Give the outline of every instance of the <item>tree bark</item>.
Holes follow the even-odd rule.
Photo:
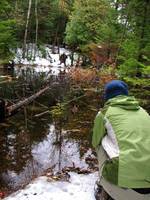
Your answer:
[[[15,18],[17,21],[18,13],[18,0],[16,0],[15,5]]]
[[[23,59],[25,58],[26,50],[26,44],[27,38],[28,28],[30,16],[31,10],[32,0],[29,0],[28,8],[27,17],[25,29],[24,39],[23,50],[23,57],[22,55]]]
[[[122,29],[122,34],[120,40],[120,44],[119,42],[118,48],[116,52],[115,60],[114,65],[117,66],[118,57],[121,49],[122,44],[126,35],[127,27],[128,25],[129,13],[130,15],[129,11],[129,7],[127,6],[129,6],[127,2],[126,5],[127,9],[126,7],[127,10],[126,17],[123,30]]]
[[[35,0],[35,15],[36,25],[36,29],[35,42],[34,56],[34,60],[35,60],[37,49],[38,35],[38,0]]]
[[[72,50],[71,53],[71,66],[73,66],[74,62],[74,50]]]
[[[139,50],[139,54],[138,61],[142,61],[142,55],[141,50],[144,48],[145,44],[144,43],[146,42],[143,41],[145,34],[146,27],[148,18],[149,16],[148,15],[148,11],[150,0],[146,0],[145,3],[143,14],[143,20],[141,30],[140,41]]]

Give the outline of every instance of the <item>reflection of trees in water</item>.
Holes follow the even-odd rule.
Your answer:
[[[50,74],[50,72],[37,72],[32,68],[28,67],[24,69],[20,67],[17,72],[16,68],[13,73],[13,79],[14,81],[1,85],[0,91],[1,97],[10,100],[11,104],[12,102],[17,103],[21,98],[28,96],[32,94],[44,85],[50,84],[54,81],[58,81],[59,83],[58,85],[47,92],[47,94],[40,97],[32,104],[25,109],[18,112],[18,113],[9,119],[11,120],[7,122],[8,127],[1,128],[0,141],[0,186],[5,185],[6,180],[6,186],[12,183],[12,187],[18,183],[18,185],[29,181],[41,170],[43,166],[42,163],[35,161],[32,155],[32,151],[31,147],[33,143],[38,143],[44,140],[43,139],[47,135],[49,119],[42,118],[38,119],[34,118],[35,112],[41,112],[43,108],[36,103],[40,102],[42,104],[46,105],[46,107],[50,107],[54,105],[63,98],[63,96],[66,87],[61,86],[63,80],[59,81],[56,76]],[[59,129],[57,141],[59,144],[54,147],[54,155],[59,153],[59,163],[61,163],[61,129]],[[5,70],[5,75],[8,74]],[[56,153],[56,148],[59,149]],[[30,109],[34,106],[33,110]],[[34,113],[34,108],[36,108]]]
[[[28,160],[32,158],[31,152],[31,148],[30,137],[27,131],[21,130],[20,132],[16,133],[16,129],[15,131],[12,127],[10,128],[11,129],[5,128],[1,131],[0,138],[0,151],[1,159],[0,170],[0,174],[5,173],[7,173],[8,170],[11,171],[18,173],[21,171],[28,161]],[[0,181],[3,183],[4,181],[5,180]]]
[[[15,163],[16,169],[15,171],[20,172],[26,164],[26,162],[32,158],[31,151],[31,147],[30,136],[28,131],[22,129],[16,136],[16,140],[15,151],[16,149],[15,157],[16,165]]]
[[[5,186],[5,182],[2,178],[2,173],[6,171],[7,167],[5,166],[8,166],[7,154],[8,150],[8,145],[7,136],[2,128],[1,127],[0,142],[0,187],[4,187]]]
[[[42,119],[37,119],[33,118],[33,120],[30,118],[31,112],[27,112],[26,118],[23,114],[23,112],[19,112],[18,114],[12,117],[10,121],[7,121],[6,127],[1,127],[0,142],[0,160],[1,158],[0,167],[0,177],[1,179],[0,186],[4,185],[5,181],[8,188],[8,184],[11,188],[19,187],[19,184],[22,185],[28,182],[36,175],[40,172],[42,166],[33,159],[32,152],[32,144],[38,142],[42,141],[46,134],[49,127],[48,125],[48,121],[42,121]]]
[[[31,180],[34,175],[37,175],[37,171],[43,167],[42,163],[39,163],[34,160],[32,156],[32,151],[31,147],[33,143],[38,143],[43,141],[48,132],[48,124],[50,121],[50,119],[44,119],[46,118],[35,119],[33,114],[36,114],[27,107],[27,112],[25,117],[25,112],[22,111],[17,113],[17,114],[9,119],[11,120],[7,122],[8,127],[1,128],[0,141],[0,181],[1,179],[0,185],[4,184],[4,178],[8,184],[13,180],[10,173],[14,173],[17,178],[18,176],[21,182],[21,179],[26,179]],[[26,96],[35,91],[44,84],[50,84],[57,77],[51,76],[46,72],[38,73],[33,70],[29,70],[25,71],[20,69],[20,75],[17,71],[13,72],[18,76],[17,82],[11,82],[7,84],[2,85],[0,92],[4,98],[7,98],[13,102],[17,102],[20,97]],[[36,101],[41,102],[48,107],[55,105],[58,102],[62,100],[67,89],[67,86],[66,86],[57,80],[59,83],[57,86],[48,91],[48,93],[44,96],[42,96]],[[58,158],[58,163],[57,165],[59,169],[61,168],[62,156],[62,125],[57,123],[56,140],[57,144],[53,146],[52,150],[54,159]],[[35,101],[32,107],[40,107]]]
[[[57,122],[57,129],[55,131],[56,136],[56,140],[55,145],[57,145],[58,153],[58,170],[60,171],[61,170],[61,166],[62,154],[62,126],[61,119],[58,124]],[[56,127],[56,122],[55,125]]]
[[[64,167],[68,167],[68,166],[72,167],[79,164],[80,161],[79,160],[83,158],[84,154],[87,152],[87,148],[84,147],[87,146],[87,141],[83,141],[79,139],[73,139],[70,137],[69,139],[67,132],[66,133],[63,129],[63,124],[62,122],[58,120],[59,121],[55,121],[55,142],[53,143],[55,147],[54,146],[54,151],[57,152],[57,161],[55,166],[55,170],[57,171],[61,171]]]
[[[16,99],[26,96],[28,96],[38,90],[45,85],[52,82],[53,80],[53,76],[48,74],[50,73],[48,72],[36,72],[34,68],[30,66],[26,67],[22,67],[15,69],[14,73],[12,74],[10,74],[6,71],[2,73],[7,76],[9,75],[13,77],[14,78],[10,81],[12,82],[7,82],[1,85],[2,87],[0,88],[1,98],[6,98],[13,101]],[[1,71],[0,73],[1,75]],[[14,80],[16,81],[13,81]]]
[[[48,122],[46,121],[42,121],[42,119],[38,119],[28,120],[31,113],[26,113],[29,115],[24,116],[22,111],[10,119],[12,120],[11,121],[7,121],[6,127],[1,127],[0,142],[0,160],[1,158],[0,167],[0,175],[1,179],[0,186],[4,185],[5,181],[9,185],[12,181],[13,183],[12,177],[12,173],[15,173],[15,178],[20,177],[19,181],[25,183],[30,181],[35,174],[37,175],[38,170],[41,166],[33,160],[31,147],[33,143],[33,142],[42,141],[45,136],[47,131],[46,131],[48,127]],[[14,187],[14,185],[11,186]],[[28,131],[27,129],[28,126]]]
[[[37,133],[32,132],[27,131],[23,128],[14,129],[11,127],[7,128],[7,130],[4,134],[5,138],[5,145],[6,149],[4,157],[6,159],[6,155],[7,155],[6,151],[11,151],[10,159],[6,167],[6,160],[5,161],[3,170],[1,170],[1,174],[3,171],[3,184],[5,179],[10,187],[14,189],[19,188],[19,186],[29,182],[31,179],[39,174],[44,170],[50,167],[54,167],[57,172],[66,166],[72,166],[77,157],[79,157],[79,146],[81,146],[77,144],[73,144],[77,142],[68,140],[68,137],[62,128],[62,125],[59,120],[55,122],[55,126],[52,125],[50,129],[46,129],[42,132],[37,128]],[[38,139],[38,134],[41,139],[41,143]],[[33,144],[32,147],[32,153],[31,150],[31,144]],[[34,133],[36,137],[33,137]],[[78,158],[76,162],[79,162]],[[39,127],[35,125],[35,127]],[[35,142],[37,138],[37,142]],[[21,127],[21,125],[18,126]],[[4,139],[3,142],[4,144]]]

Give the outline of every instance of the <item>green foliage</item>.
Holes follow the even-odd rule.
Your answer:
[[[72,0],[67,1],[65,0],[51,0],[53,1],[47,0],[38,0],[37,10],[38,12],[38,43],[41,44],[46,44],[48,43],[53,44],[58,39],[60,44],[61,43],[63,42],[65,28],[69,13],[69,9],[71,9],[72,4]],[[25,25],[27,14],[28,5],[26,1],[23,1],[18,3],[17,18],[17,20],[19,15],[20,17],[21,25],[19,22],[18,20],[18,32],[17,34],[21,40],[22,43],[24,36]],[[28,41],[26,42],[30,42],[33,43],[35,40],[36,23],[35,16],[35,0],[32,0],[32,4],[30,17],[29,22],[28,37]]]
[[[12,59],[12,51],[18,46],[22,47],[23,42],[24,40],[24,36],[27,17],[28,7],[28,1],[24,0],[20,1],[16,0],[16,1],[4,0],[0,2],[0,60],[6,60],[8,63],[8,60]],[[37,10],[38,24],[38,45],[45,44],[53,44],[58,45],[63,42],[65,29],[69,14],[72,8],[73,0],[38,0]],[[32,0],[31,11],[29,18],[28,32],[27,39],[27,43],[35,43],[36,26],[35,11],[35,0]],[[30,54],[28,60],[31,57]]]
[[[139,73],[144,76],[146,71],[147,73],[147,66],[149,66],[150,62],[150,21],[149,17],[150,13],[150,6],[149,1],[135,0],[127,2],[123,1],[121,2],[124,3],[124,7],[120,10],[122,15],[126,20],[126,27],[124,30],[124,37],[122,37],[122,41],[120,45],[120,50],[118,55],[119,73],[122,76],[130,76],[134,77]]]
[[[105,21],[107,17],[109,6],[106,1],[94,0],[82,1],[78,0],[80,1],[75,1],[72,14],[71,13],[70,20],[67,25],[66,30],[66,40],[67,44],[74,46],[85,45],[92,42],[96,42],[100,31],[101,26]]]
[[[122,45],[121,56],[125,57],[124,58],[124,60],[132,58],[136,59],[137,57],[138,59],[138,53],[139,45],[138,41],[133,38],[127,38],[123,43]]]
[[[37,10],[38,12],[38,43],[39,47],[43,44],[52,44],[56,45],[63,44],[65,42],[72,47],[87,56],[89,50],[87,46],[93,43],[98,46],[107,47],[108,52],[107,59],[109,59],[116,62],[122,75],[126,75],[126,74],[134,76],[138,70],[143,73],[145,73],[145,69],[143,70],[143,66],[150,66],[150,5],[149,0],[134,0],[130,1],[122,0],[117,1],[113,0],[66,0],[38,0]],[[12,49],[16,48],[16,46],[22,46],[24,36],[28,7],[28,0],[17,1],[4,0],[0,2],[0,59],[10,60],[12,56]],[[35,0],[32,0],[31,13],[30,15],[27,39],[27,43],[34,43],[35,41],[36,24],[35,13]],[[45,53],[43,49],[43,56]],[[106,59],[101,58],[106,61]]]
[[[129,85],[133,87],[133,86],[136,87],[134,86],[139,86],[140,88],[149,87],[150,87],[150,83],[149,79],[145,78],[135,78],[137,77],[133,78],[129,77],[124,77],[124,79]]]
[[[53,118],[54,119],[59,120],[57,119],[62,119],[64,115],[65,109],[65,105],[64,105],[61,103],[57,103],[57,105],[56,106],[52,106],[51,111],[50,112]]]
[[[136,60],[137,59],[131,58],[130,58],[126,60],[125,59],[124,63],[119,66],[119,71],[118,69],[119,74],[123,77],[124,76],[129,76],[133,77],[137,75],[137,73],[141,73],[144,67],[144,65]]]
[[[146,66],[142,69],[144,70],[142,71],[144,75],[149,76],[150,76],[150,66]]]
[[[12,11],[10,6],[8,2],[6,1],[2,1],[4,2],[0,2],[0,61],[1,63],[4,59],[6,62],[11,59],[13,55],[12,51],[13,47],[15,47],[16,42],[15,33],[15,21],[12,17],[8,17],[8,16],[11,12]]]
[[[41,53],[43,58],[46,58],[46,51],[45,46],[41,45],[39,45],[38,48]]]

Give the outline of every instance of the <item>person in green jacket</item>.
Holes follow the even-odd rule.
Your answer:
[[[98,152],[99,148],[102,147],[106,153],[109,159],[105,162],[102,171],[102,176],[109,182],[122,188],[134,188],[137,192],[147,194],[145,193],[150,193],[150,117],[148,113],[141,107],[136,99],[132,96],[128,96],[128,87],[126,83],[122,81],[118,80],[114,80],[108,83],[107,83],[104,90],[106,102],[102,110],[98,112],[94,122],[93,134],[92,143]]]

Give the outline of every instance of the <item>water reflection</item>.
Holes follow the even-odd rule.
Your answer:
[[[39,144],[33,145],[32,154],[35,160],[43,166],[43,168],[47,168],[50,165],[54,167],[56,169],[54,170],[59,170],[67,166],[85,167],[87,166],[84,161],[80,157],[79,147],[80,145],[79,140],[78,142],[72,139],[69,139],[65,138],[67,133],[65,132],[67,131],[62,131],[62,143],[60,144],[55,142],[57,142],[56,130],[54,125],[50,125],[49,133],[45,139],[41,142]]]
[[[39,97],[38,102],[34,101],[29,107],[23,109],[7,120],[5,124],[0,124],[1,128],[0,139],[0,187],[6,187],[15,190],[28,182],[35,177],[43,173],[47,169],[52,167],[55,172],[66,166],[87,167],[84,160],[84,157],[81,157],[80,146],[80,140],[69,139],[66,131],[62,130],[62,125],[58,123],[53,124],[50,115],[39,118],[35,118],[34,115],[43,111],[42,104],[46,105],[44,108],[55,104],[57,100],[62,100],[66,87],[61,76],[61,85],[53,89],[43,97]],[[26,66],[22,68],[20,67],[14,68],[13,74],[11,74],[14,81],[2,84],[0,90],[1,96],[10,100],[15,103],[21,97],[28,96],[39,88],[44,84],[50,83],[56,80],[56,76],[52,75],[50,71],[37,71],[34,69]],[[8,72],[4,71],[0,74],[8,75]]]
[[[86,168],[87,166],[85,163],[84,157],[82,158],[80,157],[80,153],[79,149],[80,145],[77,141],[73,140],[67,139],[65,131],[62,131],[62,143],[56,143],[57,139],[56,132],[57,132],[55,127],[52,123],[47,130],[47,135],[39,142],[35,140],[32,142],[29,133],[22,130],[18,134],[10,133],[4,138],[6,139],[5,143],[5,147],[0,148],[0,153],[3,160],[1,167],[1,173],[2,179],[11,189],[16,189],[25,184],[29,182],[32,178],[37,176],[37,175],[41,174],[47,169],[51,167],[55,172],[67,166],[73,166],[77,167]],[[4,145],[4,140],[3,143]]]

